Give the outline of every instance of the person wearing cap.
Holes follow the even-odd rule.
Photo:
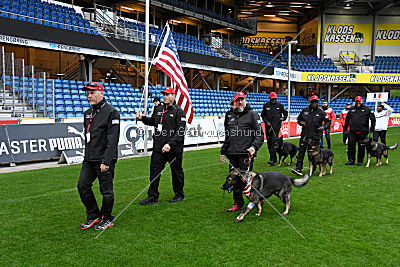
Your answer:
[[[330,120],[331,122],[331,126],[333,126],[335,122],[335,118],[336,118],[334,111],[328,104],[328,101],[324,100],[322,104],[322,108]],[[324,149],[323,144],[323,134],[325,131],[325,135],[327,143],[328,149],[331,149],[330,130],[330,128],[328,128],[321,133],[320,148]]]
[[[344,126],[346,117],[351,106],[351,103],[347,103],[345,109],[343,110],[342,111],[340,115],[340,121],[341,125],[343,128],[343,144],[345,145],[347,144],[348,136],[348,129],[345,129]]]
[[[270,160],[268,163],[273,166],[277,161],[276,151],[273,145],[275,140],[278,139],[282,121],[284,121],[287,119],[288,113],[285,109],[283,104],[277,102],[277,96],[276,92],[270,92],[270,101],[264,104],[261,116],[265,124],[266,135],[268,148],[270,156]]]
[[[373,135],[373,140],[377,142],[380,137],[381,142],[386,145],[386,134],[388,126],[389,120],[390,115],[392,114],[393,110],[390,106],[384,103],[380,103],[382,104],[378,106],[377,111],[375,115],[376,119],[376,124],[375,131]],[[383,109],[387,108],[386,109],[386,110]]]
[[[314,95],[310,97],[310,105],[302,110],[297,119],[298,124],[302,126],[302,130],[301,135],[299,141],[299,152],[297,157],[296,168],[291,171],[299,176],[303,175],[302,171],[304,158],[307,148],[309,140],[313,140],[317,143],[320,139],[322,131],[330,128],[331,122],[327,115],[322,109],[318,107],[319,101],[318,96]]]
[[[177,202],[185,200],[184,187],[184,174],[182,166],[183,151],[186,122],[186,117],[182,108],[175,103],[175,91],[172,87],[167,87],[162,91],[164,103],[156,107],[151,117],[143,116],[140,110],[136,115],[137,119],[142,121],[146,125],[154,126],[153,143],[153,151],[151,156],[150,171],[150,185],[147,193],[148,197],[138,202],[142,205],[155,204],[159,202],[159,193],[158,189],[161,175],[167,161],[170,165],[172,176],[172,180],[174,196],[169,202]]]
[[[93,82],[82,88],[87,92],[89,102],[91,106],[84,114],[84,125],[85,147],[84,158],[77,187],[82,201],[86,208],[87,218],[86,222],[80,225],[80,229],[87,229],[92,227],[96,230],[101,230],[113,226],[113,220],[112,211],[114,202],[113,183],[115,166],[118,156],[118,145],[120,130],[120,113],[104,99],[104,90],[101,83]],[[103,197],[101,210],[99,210],[96,200],[92,190],[92,185],[96,178],[98,178],[100,187],[100,191]]]
[[[153,102],[154,104],[151,111],[150,116],[151,117],[153,115],[154,111],[156,108],[157,107],[160,105],[161,101],[159,97],[154,97]]]
[[[253,167],[254,157],[256,157],[258,151],[264,143],[264,136],[259,115],[253,110],[251,106],[246,103],[246,98],[244,92],[237,92],[234,96],[235,109],[233,110],[231,118],[227,121],[226,130],[227,133],[221,149],[220,161],[225,162],[224,155],[228,155],[229,162],[233,170],[234,169],[251,171]],[[226,211],[230,212],[237,211],[243,209],[244,201],[242,191],[233,191],[234,205]]]
[[[374,113],[369,107],[363,104],[363,100],[361,96],[357,96],[355,99],[355,105],[349,109],[345,122],[344,129],[348,129],[348,148],[347,153],[348,157],[348,161],[345,165],[354,165],[355,163],[356,143],[358,143],[357,165],[361,166],[363,163],[365,152],[365,144],[362,142],[368,137],[368,132],[373,133],[375,128],[376,121]]]

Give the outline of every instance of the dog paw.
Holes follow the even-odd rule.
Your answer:
[[[280,215],[286,216],[288,213],[289,212],[284,212]]]
[[[324,175],[320,174],[319,177],[322,177]]]
[[[255,214],[254,215],[254,216],[258,217],[262,214],[257,213]]]
[[[239,223],[243,221],[239,219],[235,219],[235,223]]]

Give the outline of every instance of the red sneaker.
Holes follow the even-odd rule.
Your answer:
[[[243,210],[243,207],[240,206],[236,204],[234,204],[231,208],[226,211],[229,212],[235,212],[236,211]]]

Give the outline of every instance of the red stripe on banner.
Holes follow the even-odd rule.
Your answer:
[[[174,63],[177,69],[183,74],[183,69],[182,71],[181,67],[180,63],[177,62],[175,57],[174,54],[175,53],[171,53],[167,50],[164,50],[162,54],[163,55],[164,55],[171,59]]]
[[[165,59],[161,59],[159,60],[169,66],[174,73],[176,77],[177,77],[180,82],[181,86],[184,86],[185,88],[186,85],[183,81],[181,74],[176,71],[176,68],[173,67],[170,61],[169,61]],[[177,79],[173,77],[172,77],[171,78],[175,80]],[[179,82],[177,81],[175,82],[179,84]]]

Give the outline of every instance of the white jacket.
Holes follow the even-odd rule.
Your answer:
[[[387,130],[389,121],[389,116],[392,114],[393,110],[390,106],[384,103],[383,106],[387,109],[380,112],[377,112],[375,113],[376,121],[375,131],[380,131]]]

